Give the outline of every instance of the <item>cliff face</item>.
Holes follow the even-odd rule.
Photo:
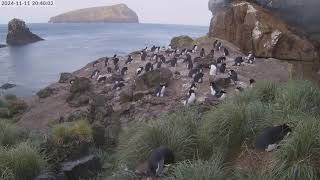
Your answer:
[[[134,11],[130,9],[124,4],[119,4],[117,5],[100,7],[96,7],[77,10],[69,12],[50,18],[49,22],[52,23],[81,23],[102,22],[126,23],[139,23],[139,20],[137,15]]]
[[[210,27],[209,36],[221,38],[233,43],[239,47],[243,52],[254,51],[257,56],[264,57],[271,57],[286,60],[311,61],[318,61],[319,57],[317,43],[312,42],[305,36],[295,32],[286,22],[277,16],[275,16],[273,12],[262,7],[256,4],[245,1],[239,1],[227,2],[222,0],[218,1],[213,1],[209,2],[209,7],[212,11],[214,15]]]

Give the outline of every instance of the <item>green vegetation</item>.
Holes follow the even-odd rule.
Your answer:
[[[223,179],[228,176],[240,179],[320,179],[319,161],[320,137],[319,129],[320,125],[320,88],[307,81],[291,81],[287,83],[281,84],[269,82],[263,82],[257,83],[255,88],[246,91],[203,113],[199,113],[198,109],[194,107],[179,110],[156,120],[131,125],[120,134],[120,142],[117,153],[120,167],[126,166],[133,171],[136,166],[144,162],[150,154],[152,150],[162,145],[169,147],[175,152],[177,162],[169,175],[168,179]],[[284,123],[289,124],[293,132],[281,142],[281,147],[272,154],[269,166],[256,171],[255,167],[250,167],[244,170],[233,166],[232,159],[237,158],[243,147],[252,148],[255,137],[265,128]]]
[[[18,129],[14,126],[10,124],[3,121],[0,121],[0,146],[4,147],[16,145],[19,140],[19,133]]]
[[[13,118],[13,117],[18,115],[22,113],[27,109],[27,105],[24,101],[17,99],[18,98],[14,95],[7,95],[3,97],[5,98],[0,97],[0,118]]]
[[[170,46],[171,44],[172,48],[183,47],[187,48],[188,46],[189,48],[193,46],[194,41],[191,37],[187,36],[177,36],[179,37],[174,37],[171,41]]]

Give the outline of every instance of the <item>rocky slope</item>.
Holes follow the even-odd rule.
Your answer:
[[[50,18],[49,22],[52,23],[82,23],[103,22],[126,23],[138,23],[139,21],[137,14],[132,10],[128,8],[125,4],[119,4],[117,5],[109,6],[97,7],[82,9],[69,12]]]
[[[177,67],[171,67],[170,64],[163,64],[161,69],[156,69],[153,71],[144,73],[140,76],[136,76],[136,68],[143,67],[149,62],[155,63],[150,59],[152,54],[149,50],[146,62],[141,60],[140,54],[132,53],[133,59],[133,63],[129,65],[123,64],[128,57],[120,57],[120,69],[125,66],[129,69],[127,75],[123,76],[125,86],[120,90],[113,89],[115,82],[119,77],[119,73],[115,72],[108,74],[107,69],[104,62],[105,58],[101,58],[96,61],[73,73],[63,73],[60,78],[59,82],[52,84],[43,91],[38,93],[39,97],[33,97],[27,100],[30,110],[24,114],[18,124],[25,128],[46,130],[50,124],[54,124],[66,121],[72,121],[81,117],[85,117],[89,118],[91,122],[99,122],[104,125],[111,134],[119,128],[127,127],[129,122],[150,120],[161,115],[166,112],[170,112],[183,105],[182,102],[184,100],[193,79],[187,76],[189,72],[183,62],[186,56],[180,56]],[[287,63],[272,59],[257,59],[256,64],[252,65],[247,64],[240,67],[231,66],[234,62],[234,58],[242,54],[237,47],[225,41],[221,40],[230,51],[230,55],[227,59],[228,69],[233,69],[237,71],[242,85],[248,84],[249,79],[253,78],[257,80],[285,81],[289,79],[291,66]],[[205,106],[220,103],[217,99],[210,94],[209,82],[213,80],[222,80],[228,76],[227,73],[219,75],[213,79],[209,77],[209,69],[204,68],[204,82],[198,84],[197,95],[197,104]],[[222,52],[216,52],[214,58],[207,57],[199,59],[199,52],[191,54],[194,61],[194,66],[201,64],[207,67],[219,57],[222,56]],[[159,84],[164,82],[169,85],[164,98],[154,97],[154,90]],[[198,40],[199,47],[203,47],[209,52],[215,39],[204,39]],[[92,79],[90,77],[94,70],[99,70],[101,74],[105,74],[107,78],[105,82],[98,82],[96,78]],[[227,83],[223,84],[232,97],[235,91],[235,86]],[[168,57],[166,52],[161,51],[168,61],[173,57]],[[108,67],[114,68],[112,61],[110,60]],[[68,82],[73,79],[75,80],[72,85]]]
[[[301,33],[299,33],[280,18],[276,16],[270,11],[254,3],[243,1],[232,1],[231,3],[228,1],[210,1],[209,6],[214,15],[211,22],[209,36],[221,38],[233,43],[240,48],[244,52],[254,51],[257,56],[264,57],[271,57],[284,60],[311,61],[319,61],[319,45]]]
[[[6,40],[8,45],[13,45],[11,46],[18,45],[24,45],[30,43],[32,43],[43,40],[43,39],[41,38],[37,35],[32,33],[27,26],[24,21],[23,21],[19,19],[12,19],[8,24],[8,31],[7,38]]]

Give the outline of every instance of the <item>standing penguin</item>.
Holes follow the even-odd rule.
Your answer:
[[[238,75],[234,70],[230,70],[229,72],[229,76],[230,78],[234,83],[236,86],[238,79]]]
[[[129,55],[125,63],[126,65],[131,64],[131,63],[133,60],[132,56],[130,55]]]
[[[146,51],[142,51],[141,54],[141,60],[144,61],[146,60],[147,56],[147,52]]]
[[[196,99],[195,91],[191,89],[190,89],[188,93],[188,95],[186,101],[185,100],[184,105],[190,105],[195,103]]]
[[[244,61],[242,57],[236,57],[234,61],[235,62],[233,66],[241,66],[241,65]]]
[[[218,100],[222,100],[226,98],[226,91],[222,90],[219,91],[219,92],[215,94],[215,96]]]
[[[213,44],[213,48],[215,49],[217,47],[218,41],[219,40],[215,40]]]
[[[220,73],[225,73],[226,69],[226,63],[222,63],[219,69]]]
[[[196,53],[198,48],[198,46],[196,45],[194,45],[192,51],[194,53]]]
[[[156,68],[159,69],[162,67],[162,61],[160,61],[156,64]]]
[[[164,97],[165,90],[166,88],[166,84],[162,83],[156,88],[155,92],[155,96],[158,97]]]
[[[118,65],[119,61],[119,58],[115,57],[117,58],[113,58],[113,62],[114,66]]]
[[[189,61],[187,65],[187,69],[189,70],[193,69],[193,65],[192,61]]]
[[[174,58],[170,60],[170,63],[171,67],[176,67],[177,63],[177,61],[178,61],[176,57],[174,57]]]
[[[92,78],[90,79],[95,79],[97,76],[98,78],[98,76],[100,72],[99,70],[94,70],[90,77]]]
[[[220,64],[225,62],[226,61],[226,57],[222,57],[224,56],[220,57],[217,59],[217,64]]]
[[[227,48],[224,48],[224,56],[228,56],[229,54],[229,52]]]
[[[200,52],[200,57],[204,57],[205,55],[205,49],[203,47]]]
[[[148,62],[145,66],[145,72],[148,72],[153,70],[153,67],[152,63]]]
[[[148,169],[147,173],[149,176],[156,177],[162,176],[164,168],[164,167],[174,163],[175,159],[175,157],[173,151],[166,147],[162,146],[152,151],[151,155],[149,156],[148,163]]]
[[[200,83],[204,82],[203,81],[204,74],[202,72],[197,74],[194,76],[194,82]]]
[[[215,96],[216,94],[220,92],[220,88],[218,86],[215,82],[211,82],[210,85],[210,89],[211,95]]]
[[[211,76],[215,76],[217,73],[217,68],[213,63],[210,67],[210,70],[209,75]]]
[[[109,59],[110,58],[106,57],[104,63],[105,61],[105,67],[107,67],[109,63]]]
[[[128,69],[128,67],[123,67],[121,71],[121,75],[123,76],[127,73]]]

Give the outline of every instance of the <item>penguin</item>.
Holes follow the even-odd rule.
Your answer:
[[[164,55],[159,55],[159,58],[162,63],[165,63],[166,61],[166,59]]]
[[[144,61],[146,60],[147,56],[147,55],[146,51],[142,51],[141,54],[141,60]]]
[[[195,103],[196,99],[196,95],[194,90],[190,89],[188,93],[188,96],[185,102],[183,103],[186,105],[190,105]]]
[[[204,82],[203,81],[204,74],[203,73],[199,73],[195,75],[194,78],[194,82],[200,83]]]
[[[224,56],[229,56],[229,52],[227,48],[224,48]]]
[[[192,62],[192,58],[190,54],[191,53],[187,53],[186,55],[186,59],[185,62]]]
[[[166,84],[162,84],[164,83],[160,84],[156,89],[155,92],[155,96],[158,97],[164,97],[165,90],[166,88]]]
[[[215,51],[213,50],[215,49],[212,49],[209,54],[211,58],[214,58]]]
[[[218,51],[221,52],[224,47],[223,48],[222,42],[221,44],[218,48]]]
[[[149,61],[145,66],[145,72],[148,72],[153,70],[153,66]]]
[[[152,46],[151,48],[151,52],[156,52],[154,51],[158,48],[156,46]]]
[[[120,70],[120,68],[118,64],[115,64],[114,67],[115,72],[119,72]]]
[[[203,47],[200,52],[200,57],[204,57],[205,55],[205,49]]]
[[[226,63],[222,63],[219,69],[220,74],[221,73],[225,73],[226,69]]]
[[[239,93],[244,91],[244,88],[240,86],[237,86],[235,90],[236,90],[237,93]]]
[[[119,75],[115,75],[117,76],[113,76],[112,81],[112,82],[117,83],[126,81]]]
[[[219,50],[219,49],[222,44],[222,43],[218,41],[215,47],[218,52]]]
[[[94,61],[93,63],[93,67],[96,67],[99,63],[99,61]]]
[[[229,76],[236,86],[238,79],[238,75],[234,70],[230,70],[229,72]]]
[[[157,54],[153,54],[151,58],[152,61],[154,61],[158,59],[158,55]]]
[[[176,67],[178,59],[175,57],[174,58],[170,60],[170,63],[171,67]]]
[[[156,53],[159,54],[161,50],[160,46],[158,46],[156,50]]]
[[[189,61],[187,65],[187,69],[189,70],[193,69],[193,65],[192,61]]]
[[[188,77],[193,78],[199,71],[199,69],[195,68],[194,68],[190,70],[188,76]]]
[[[235,61],[234,65],[232,66],[242,66],[240,65],[244,62],[242,57],[236,57],[234,61]]]
[[[220,57],[217,59],[217,64],[220,64],[225,62],[226,61],[226,57],[222,57],[224,56]]]
[[[146,48],[142,49],[142,52],[146,52],[148,49],[148,47],[144,47]]]
[[[159,69],[162,67],[162,61],[160,61],[156,64],[156,68]]]
[[[254,63],[255,59],[255,57],[253,53],[251,51],[245,59],[247,59],[247,63],[252,64]]]
[[[130,55],[129,55],[125,63],[126,65],[131,64],[131,63],[133,60],[132,56]]]
[[[215,40],[213,44],[213,48],[215,49],[217,47],[218,41],[219,40]]]
[[[70,85],[73,85],[75,81],[75,79],[73,79],[69,81]]]
[[[139,75],[143,72],[144,68],[143,67],[139,67],[136,71],[136,74]]]
[[[104,75],[100,75],[97,79],[98,83],[105,82],[107,79],[108,78]]]
[[[220,88],[218,86],[215,82],[211,82],[210,85],[210,89],[211,95],[215,96],[219,91],[220,93]]]
[[[121,71],[121,75],[123,76],[127,73],[128,69],[128,67],[123,67]]]
[[[264,150],[269,152],[277,148],[277,144],[284,139],[284,138],[288,133],[292,132],[291,128],[286,124],[283,124],[283,125],[272,127],[267,128],[262,131],[261,134],[258,135],[255,141],[255,148],[259,150]]]
[[[115,90],[121,90],[123,86],[124,88],[125,84],[122,82],[118,82],[118,80],[113,87],[112,89]]]
[[[249,82],[250,85],[249,86],[250,88],[254,88],[253,87],[256,82],[254,79],[250,79]]]
[[[107,73],[110,73],[108,74],[112,73],[112,68],[111,67],[107,67]]]
[[[215,96],[218,100],[222,100],[226,98],[226,91],[222,90],[219,91],[219,92],[215,94]]]
[[[193,90],[193,91],[197,90],[197,87],[195,83],[192,83],[189,89],[189,90]]]
[[[109,59],[110,58],[106,57],[104,63],[105,61],[105,67],[107,67],[109,63]]]
[[[174,153],[172,150],[167,147],[163,146],[160,147],[152,151],[148,159],[148,167],[147,174],[152,177],[157,177],[162,176],[164,168],[175,162],[175,158]]]
[[[217,73],[217,68],[213,63],[211,66],[210,64],[210,68],[209,75],[211,76],[215,76]]]
[[[92,78],[90,79],[94,79],[99,75],[100,71],[98,70],[94,70],[90,77]]]
[[[117,58],[113,58],[113,62],[114,66],[118,65],[119,61],[119,58],[115,57]]]
[[[197,52],[198,46],[196,45],[194,45],[192,51],[193,53]]]

